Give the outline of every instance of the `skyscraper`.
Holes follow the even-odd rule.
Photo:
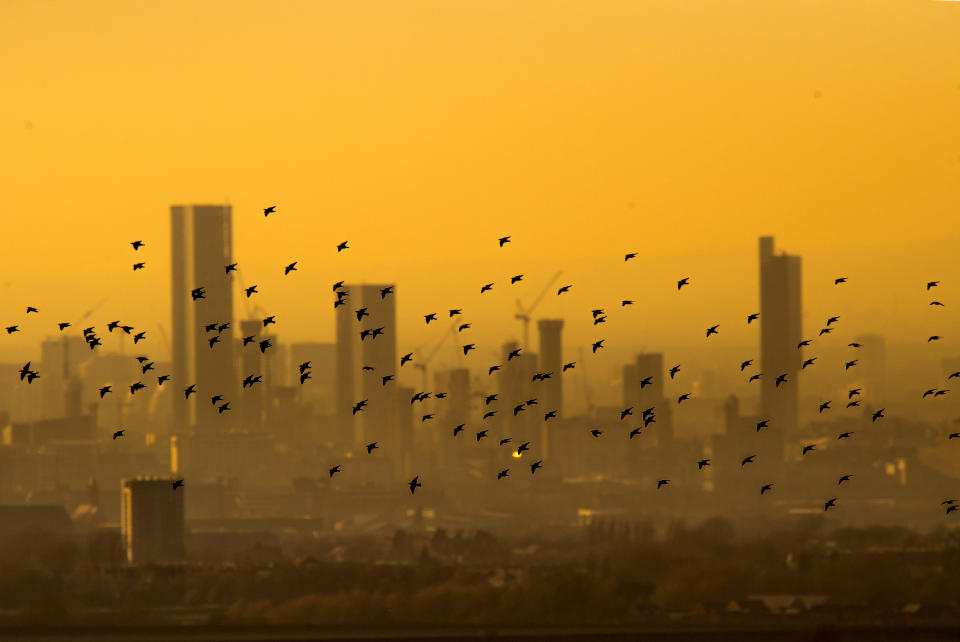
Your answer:
[[[538,323],[539,339],[539,367],[541,372],[551,373],[551,378],[540,383],[543,389],[543,399],[546,411],[557,411],[557,415],[562,415],[563,394],[562,381],[562,337],[563,319],[540,319]]]
[[[262,429],[266,402],[266,386],[258,384],[250,388],[241,391],[239,408],[243,428],[249,431],[256,431]],[[240,356],[240,377],[262,375],[264,370],[263,363],[263,354],[256,343],[251,343],[246,346],[239,346]],[[260,334],[262,327],[262,321],[258,319],[245,319],[240,321],[240,337],[254,336],[256,340],[260,340]]]
[[[172,478],[139,478],[122,480],[121,513],[121,533],[127,562],[136,563],[160,563],[181,561],[185,558],[184,527],[184,488],[172,489]]]
[[[233,315],[233,284],[231,275],[225,274],[224,266],[232,262],[232,240],[231,205],[176,205],[171,207],[173,359],[173,380],[180,388],[196,383],[198,394],[187,399],[181,394],[173,395],[173,431],[182,431],[193,425],[202,431],[225,428],[226,424],[208,413],[199,414],[196,399],[222,393],[227,400],[234,398],[239,387],[233,353],[232,327]],[[205,332],[204,325],[214,323],[231,323],[231,327],[224,331],[220,342],[211,347],[207,341],[215,334]],[[190,292],[196,288],[203,288],[203,298],[193,299]],[[230,422],[229,417],[216,417]]]
[[[761,454],[764,460],[782,462],[784,456],[783,447],[785,440],[796,434],[798,427],[798,376],[804,355],[798,345],[802,340],[801,258],[784,253],[774,254],[774,237],[759,237],[760,277],[760,311],[761,393],[763,417],[770,421],[770,432],[778,438],[771,441],[771,452]],[[787,380],[778,387],[775,382],[777,377],[786,374]]]

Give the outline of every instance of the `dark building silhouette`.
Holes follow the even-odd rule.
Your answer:
[[[451,464],[462,460],[465,449],[470,445],[467,439],[451,438],[453,427],[462,424],[470,424],[471,389],[470,380],[470,371],[466,368],[456,368],[437,372],[434,377],[437,390],[446,391],[448,395],[437,416],[440,423],[429,432],[437,439],[431,441],[440,445],[439,449],[444,464]]]
[[[135,564],[152,563],[165,563],[182,561],[185,557],[184,534],[184,487],[173,490],[171,478],[139,477],[122,481],[121,510],[121,533],[127,561]]]
[[[357,361],[359,357],[359,333],[363,321],[357,322],[355,311],[363,306],[360,300],[359,290],[354,286],[346,286],[340,289],[346,293],[346,303],[335,308],[335,352],[334,369],[335,373],[334,414],[337,423],[338,441],[345,447],[353,447],[355,438],[354,417],[351,411],[354,404],[359,401],[357,381],[359,376]]]
[[[544,382],[531,382],[537,367],[537,359],[535,354],[524,352],[512,359],[508,359],[509,353],[521,346],[515,341],[502,344],[501,369],[494,376],[499,376],[497,392],[498,400],[488,406],[484,404],[480,408],[481,414],[492,409],[498,412],[493,421],[482,425],[492,427],[490,435],[499,438],[510,437],[519,442],[540,439],[539,428],[547,403],[542,386]],[[514,407],[531,399],[537,399],[537,405],[529,405],[516,415],[512,414]]]
[[[241,344],[238,348],[240,356],[239,363],[240,369],[239,373],[241,379],[250,375],[262,375],[264,371],[264,363],[263,354],[256,343],[251,343],[246,346],[242,346],[242,337],[255,336],[258,342],[261,338],[262,321],[258,319],[245,319],[240,322],[240,337],[237,341]],[[240,391],[238,408],[241,412],[241,426],[248,431],[257,431],[263,427],[266,405],[267,385],[257,384]]]
[[[232,262],[232,238],[231,205],[177,205],[171,207],[173,360],[173,383],[182,387],[195,383],[199,392],[188,400],[181,394],[173,395],[173,432],[181,432],[194,425],[201,431],[224,430],[233,419],[210,413],[209,403],[204,407],[202,401],[214,394],[224,394],[226,399],[233,399],[239,387],[233,353],[233,276],[225,274],[224,266]],[[220,343],[211,348],[207,340],[214,334],[205,332],[204,325],[212,322],[232,324],[224,333]],[[200,287],[204,288],[204,299],[193,300],[190,291]]]
[[[632,406],[636,425],[642,425],[642,410],[654,407],[656,421],[644,429],[645,438],[642,443],[647,444],[655,444],[659,448],[669,448],[673,442],[674,432],[672,410],[672,405],[666,397],[664,388],[665,378],[669,376],[665,371],[663,353],[643,353],[637,355],[634,363],[625,365],[623,371],[623,388],[622,395],[624,408]],[[641,381],[649,377],[651,382],[641,388]]]
[[[552,378],[541,382],[542,396],[547,410],[556,410],[559,416],[563,414],[562,361],[562,329],[564,323],[562,319],[542,319],[538,321],[539,341],[539,371],[552,373]]]
[[[759,237],[760,278],[760,333],[762,414],[770,423],[769,452],[760,453],[765,461],[783,462],[785,441],[798,433],[798,423],[799,374],[804,352],[797,347],[802,340],[801,257],[784,254],[774,254],[774,237]],[[787,374],[787,382],[777,387],[774,380],[781,374]]]

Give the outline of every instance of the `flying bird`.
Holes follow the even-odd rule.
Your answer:
[[[685,277],[677,282],[677,287],[678,291],[684,286],[689,284],[689,277]]]
[[[366,400],[364,400],[357,403],[353,406],[352,414],[356,415],[355,414],[363,409],[366,404]]]
[[[63,331],[65,328],[70,327],[71,324],[68,322],[61,322],[57,324],[60,331]]]
[[[640,427],[635,427],[629,434],[629,438],[631,439],[636,436],[640,436],[642,428]]]
[[[307,380],[312,378],[311,376],[311,372],[307,371],[308,372],[304,372],[299,375],[299,380],[300,384],[302,384]]]
[[[680,370],[680,366],[679,364],[670,368],[669,372],[671,380],[672,378],[673,380],[676,374]]]
[[[389,286],[385,287],[380,290],[381,299],[383,299],[389,294],[393,294],[393,286]]]
[[[860,400],[853,400],[855,401],[851,401],[846,404],[846,408],[854,407],[858,407],[860,404]]]
[[[186,398],[188,399],[191,394],[196,393],[196,384],[193,384],[184,389],[185,397]]]
[[[852,478],[852,474],[846,474],[842,476],[838,480],[837,484],[839,485],[846,481],[848,481]]]
[[[565,372],[566,370],[574,368],[575,362],[571,362],[563,365],[562,370],[562,372]]]
[[[926,284],[926,290],[930,290],[933,287],[935,287],[939,285],[939,281],[931,281]]]
[[[836,506],[837,498],[833,498],[824,503],[824,510],[825,512],[829,509]]]
[[[860,348],[861,346],[861,344],[859,343],[853,342],[848,344],[849,347]]]
[[[140,341],[145,339],[146,331],[142,331],[134,335],[134,341],[133,339],[134,344],[138,343]]]
[[[929,342],[941,339],[942,337],[937,335],[933,335],[928,338],[927,342]]]
[[[510,283],[513,284],[522,280],[523,274],[519,274],[512,277]]]
[[[270,324],[275,324],[275,316],[268,316],[262,320],[262,324],[264,328],[265,327]]]
[[[938,301],[934,300],[936,301],[931,301],[929,305],[934,306],[944,306],[944,304],[942,302]]]
[[[824,334],[829,333],[833,330],[830,328],[824,328],[819,331],[819,335],[817,336],[821,336]]]
[[[509,468],[501,471],[497,474],[497,478],[498,480],[504,478],[502,477],[510,476],[508,475],[509,471]]]
[[[768,427],[768,420],[762,420],[756,424],[756,432],[758,432],[763,428],[764,428]]]
[[[520,348],[516,348],[508,353],[508,361],[512,359],[512,358],[519,357],[521,349]]]
[[[591,429],[590,434],[596,438],[598,438],[602,433],[602,431],[598,429]]]
[[[216,336],[211,337],[208,341],[210,348],[213,348],[215,344],[220,342],[220,336],[218,335],[214,335]]]
[[[131,394],[135,394],[135,392],[146,387],[142,382],[139,381],[129,386]]]
[[[337,473],[341,472],[340,464],[335,466],[329,469],[328,473],[331,478]]]
[[[840,434],[837,438],[838,440],[846,438],[850,438],[853,433],[852,431],[847,431],[849,432],[844,432]]]
[[[168,381],[170,379],[170,375],[165,374],[158,377],[158,386],[162,386],[164,382]]]
[[[245,292],[248,299],[249,298],[253,295],[252,294],[260,292],[257,289],[257,285],[254,285],[249,287],[245,288]]]
[[[143,241],[139,240],[130,243],[134,250],[137,251],[139,248],[144,246],[145,244]]]
[[[599,316],[594,319],[593,324],[596,325],[600,323],[604,323],[606,320],[606,316]]]
[[[463,346],[463,354],[466,355],[471,349],[475,349],[475,344],[470,343],[472,344],[467,344]]]
[[[180,479],[173,482],[172,483],[172,487],[174,491],[178,488],[184,486],[184,480]]]
[[[858,360],[852,360],[845,363],[845,370],[849,369],[849,368],[855,366]]]
[[[626,408],[620,412],[620,419],[622,420],[627,416],[632,415],[632,407],[627,407],[629,408]]]
[[[542,468],[542,460],[539,460],[530,465],[531,470],[531,474],[535,473],[537,469]]]
[[[657,481],[657,489],[659,489],[663,486],[668,485],[670,481],[669,479],[661,479]]]
[[[385,375],[387,376],[382,376],[381,379],[382,386],[385,386],[388,382],[393,380],[393,375]]]
[[[780,384],[783,383],[787,382],[787,377],[785,373],[778,376],[775,381],[775,387],[779,387]]]
[[[708,459],[702,459],[697,462],[698,468],[698,470],[702,470],[705,467],[710,465],[710,460]]]
[[[854,389],[850,389],[848,392],[848,399],[853,397],[854,395],[858,395],[862,392],[860,388],[856,388]]]
[[[747,323],[749,324],[754,320],[758,319],[759,317],[759,313],[752,313],[754,314],[749,314],[747,318]]]
[[[332,287],[333,291],[335,292],[339,290],[344,287],[344,281],[339,281],[335,283],[334,283]]]
[[[557,294],[558,295],[569,291],[569,289],[573,286],[569,285],[566,285],[558,289]]]
[[[228,402],[218,407],[218,414],[222,414],[226,411],[231,409],[229,403],[230,402]]]
[[[622,300],[621,303],[621,307],[622,307],[633,304],[635,302],[631,300]]]
[[[809,444],[811,445],[807,445],[803,446],[801,455],[805,455],[809,452],[815,450],[815,444]]]
[[[827,402],[820,403],[819,406],[819,413],[823,413],[822,412],[827,409],[830,409],[830,405],[831,401],[825,401]]]
[[[805,369],[807,367],[811,365],[815,362],[817,358],[813,357],[804,361],[801,369]]]
[[[768,483],[761,486],[760,493],[762,495],[766,492],[771,490],[773,486],[773,484],[772,483]]]
[[[835,278],[834,282],[835,284],[836,285],[847,282],[847,277],[841,277],[839,278]]]
[[[296,265],[297,265],[297,261],[296,261],[287,265],[284,269],[284,276],[288,275],[291,271],[295,271],[297,270]]]
[[[233,271],[236,271],[237,267],[237,263],[233,263],[224,266],[225,272],[225,274],[228,274]]]
[[[839,316],[832,316],[827,319],[826,324],[828,326],[829,326],[833,323],[838,321],[839,320]]]
[[[373,450],[378,448],[379,447],[377,442],[372,442],[368,444],[367,443],[366,448],[368,454],[371,454]]]
[[[708,337],[712,334],[718,334],[718,332],[717,328],[720,326],[716,325],[713,325],[715,326],[712,326],[706,330],[706,337]]]
[[[198,288],[194,288],[191,292],[191,296],[193,300],[204,299],[205,297],[205,292],[203,286]]]
[[[20,330],[19,329],[17,325],[12,325],[14,326],[8,326],[5,328],[7,333],[11,334]]]
[[[30,368],[31,362],[27,362],[19,371],[20,378],[21,382],[27,375],[31,370]]]
[[[797,346],[798,349],[809,345],[810,344],[810,340],[804,340],[800,342],[799,342]]]
[[[349,249],[348,242],[349,241],[345,241],[340,243],[337,245],[337,251],[340,252],[346,249]]]
[[[494,284],[493,283],[489,283],[482,286],[480,292],[481,294],[487,291],[491,290]]]
[[[110,385],[99,388],[99,394],[101,399],[107,394],[113,391]]]
[[[139,270],[144,268],[145,264],[144,262],[141,262],[133,264],[133,271]]]
[[[264,216],[267,217],[270,213],[275,213],[276,209],[276,206],[271,206],[264,208]]]
[[[429,313],[431,314],[424,315],[426,324],[428,324],[432,321],[436,320],[436,313]]]
[[[243,346],[256,342],[254,334],[243,338],[242,345]]]
[[[450,309],[449,312],[449,318],[452,318],[453,316],[462,314],[462,310],[460,309]]]
[[[124,436],[125,430],[121,429],[116,431],[113,434],[113,439],[115,440],[120,437]]]
[[[690,397],[689,393],[683,393],[685,394],[681,394],[678,398],[678,404],[685,400],[688,400]]]
[[[625,253],[624,261],[634,258],[637,256],[637,253],[627,253],[626,255]]]
[[[487,436],[487,430],[485,429],[476,433],[475,438],[476,436],[476,441],[478,442],[483,438]]]
[[[498,239],[499,247],[503,247],[506,243],[510,242],[511,237],[509,236],[505,236]]]
[[[512,439],[508,437],[507,438],[501,439],[498,444],[500,446],[505,445],[503,444],[509,443]]]
[[[464,430],[464,424],[460,424],[454,428],[453,432],[453,436],[455,437],[461,432]]]
[[[412,360],[413,353],[407,353],[401,357],[401,360],[400,365],[402,366],[407,362]]]

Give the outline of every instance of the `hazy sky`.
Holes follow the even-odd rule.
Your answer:
[[[232,203],[235,253],[245,282],[259,284],[258,304],[277,317],[280,340],[333,340],[333,281],[397,282],[401,350],[433,346],[447,326],[423,326],[423,313],[464,307],[484,364],[509,331],[520,337],[514,300],[531,301],[558,269],[565,272],[533,316],[565,316],[568,345],[606,337],[610,346],[701,346],[706,326],[720,323],[716,346],[754,346],[756,328],[743,322],[757,308],[757,235],[774,234],[780,247],[804,257],[805,332],[814,334],[828,314],[842,314],[847,334],[877,331],[922,350],[929,334],[942,334],[941,354],[960,351],[957,251],[960,225],[960,3],[914,0],[771,2],[767,0],[499,1],[175,2],[5,0],[0,3],[0,222],[0,321],[30,330],[0,339],[2,356],[32,354],[38,340],[108,296],[91,323],[118,318],[148,330],[156,351],[166,352],[155,325],[169,326],[169,205],[179,203]],[[922,283],[935,278],[945,309],[930,308]],[[601,305],[612,313],[606,326],[591,327],[589,309]],[[24,320],[23,307],[39,306],[44,316]],[[301,270],[284,278],[281,267],[296,259]],[[693,284],[679,296],[674,283],[686,275]],[[620,312],[621,297],[647,301]],[[500,250],[495,239],[508,233],[514,242]],[[571,293],[556,297],[556,286],[573,282]],[[494,292],[479,297],[479,286],[496,281]],[[128,243],[137,238],[148,244],[135,254]],[[840,289],[831,282],[841,274],[851,281]],[[277,216],[262,217],[266,205],[277,205]],[[352,248],[338,255],[334,247],[345,239]],[[516,273],[527,274],[522,284],[507,285]]]

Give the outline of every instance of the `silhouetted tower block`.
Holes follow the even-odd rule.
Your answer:
[[[398,370],[396,304],[396,285],[379,284],[359,286],[360,299],[370,316],[364,318],[360,324],[363,329],[383,328],[382,333],[375,337],[369,336],[361,341],[360,362],[356,364],[354,370],[361,373],[360,387],[361,395],[356,401],[368,399],[367,407],[358,415],[358,445],[382,438],[390,438],[394,432],[395,406],[393,402],[396,388],[392,386],[382,386],[381,377],[390,374],[396,375]],[[381,296],[381,289],[392,286],[393,292],[385,297]],[[372,366],[373,371],[363,371],[361,366]],[[359,340],[359,330],[356,335]]]
[[[464,367],[436,372],[435,377],[436,390],[448,392],[448,396],[440,408],[435,424],[430,431],[431,442],[439,445],[445,464],[462,460],[463,455],[470,442],[462,434],[456,438],[451,437],[453,428],[460,424],[471,425],[470,404],[471,398],[470,371]],[[473,421],[474,426],[478,423]]]
[[[803,351],[797,347],[802,338],[801,257],[784,254],[775,255],[773,237],[759,237],[760,275],[760,312],[761,386],[763,415],[770,420],[770,452],[763,453],[764,459],[784,460],[783,445],[787,439],[796,434],[798,429],[798,376],[803,358]],[[775,381],[780,374],[786,374],[788,381],[777,387]]]
[[[224,271],[224,266],[232,262],[232,240],[231,205],[178,205],[171,208],[173,359],[173,382],[181,388],[196,382],[198,393],[187,400],[183,394],[173,394],[173,430],[178,433],[195,424],[202,431],[225,430],[233,419],[226,417],[201,421],[197,414],[197,402],[215,394],[223,394],[226,399],[234,399],[238,388],[232,327],[233,315],[233,280]],[[211,335],[205,332],[203,325],[215,322],[232,324],[222,334],[220,343],[211,348],[207,342]],[[190,291],[202,287],[205,297],[194,301]]]
[[[355,445],[356,433],[355,426],[356,422],[352,410],[353,405],[360,400],[358,383],[360,378],[360,343],[359,334],[368,317],[358,323],[355,311],[363,306],[358,286],[343,286],[342,290],[348,293],[345,298],[346,303],[335,308],[336,343],[335,352],[335,387],[334,404],[339,433],[338,440],[348,449]]]
[[[498,414],[493,419],[484,423],[484,427],[491,427],[490,436],[500,438],[511,437],[515,440],[520,439],[529,440],[537,433],[542,416],[541,411],[546,405],[539,382],[535,384],[531,380],[536,368],[536,356],[525,352],[512,359],[508,359],[509,353],[520,347],[517,342],[513,341],[502,344],[501,369],[492,376],[500,378],[497,384],[498,400],[488,405],[482,404],[481,411],[496,410]],[[514,407],[536,397],[538,405],[528,407],[516,415],[512,414]]]
[[[547,411],[556,410],[559,417],[563,415],[563,409],[562,378],[561,373],[563,364],[562,359],[562,339],[563,319],[542,319],[538,321],[539,341],[539,370],[552,373],[552,378],[541,382],[542,396]]]
[[[240,373],[241,379],[251,375],[256,376],[264,373],[263,356],[257,344],[261,337],[262,321],[258,319],[245,319],[240,322],[241,337],[255,336],[256,341],[240,348]],[[241,390],[239,396],[238,410],[240,410],[242,426],[249,431],[259,431],[263,426],[265,409],[266,387],[262,384],[255,385]]]
[[[121,532],[127,561],[135,564],[179,562],[185,558],[184,529],[184,488],[172,489],[173,478],[139,478],[122,480],[121,511]]]

